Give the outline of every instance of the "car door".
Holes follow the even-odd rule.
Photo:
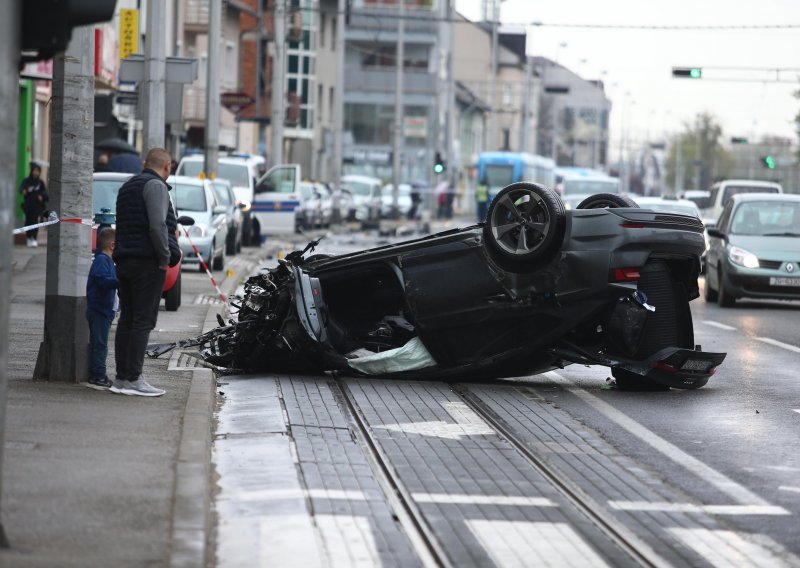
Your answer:
[[[300,176],[300,166],[296,164],[274,166],[257,181],[253,210],[261,227],[262,233],[274,234],[279,233],[295,233],[295,210],[300,204],[299,192]]]
[[[718,287],[719,285],[717,280],[719,264],[724,257],[726,250],[726,244],[725,239],[713,236],[709,233],[709,247],[706,260],[706,278],[711,281],[714,286]],[[726,235],[730,228],[730,220],[732,216],[733,202],[729,202],[724,209],[715,228]]]

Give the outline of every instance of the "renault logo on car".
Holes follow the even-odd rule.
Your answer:
[[[789,262],[786,266],[786,271],[790,273],[791,273],[795,270],[795,266],[793,263]]]

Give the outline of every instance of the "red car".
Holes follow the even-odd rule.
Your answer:
[[[92,229],[92,251],[94,252],[96,245],[96,234],[100,225],[97,221],[98,214],[106,213],[109,217],[106,221],[113,225],[113,221],[117,197],[120,187],[133,175],[128,173],[118,173],[102,172],[93,174],[92,205],[92,210],[95,217],[95,222]],[[168,268],[166,278],[161,296],[165,299],[165,310],[170,311],[177,311],[181,304],[181,262],[179,261],[175,266]]]

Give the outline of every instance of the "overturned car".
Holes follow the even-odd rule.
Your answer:
[[[608,366],[621,389],[696,388],[705,385],[726,354],[704,352],[695,345],[689,301],[698,297],[699,258],[704,250],[703,226],[697,218],[642,209],[625,196],[602,194],[587,198],[577,209],[566,211],[557,193],[534,183],[515,183],[503,189],[492,202],[485,223],[355,253],[331,256],[295,251],[274,267],[248,279],[236,319],[201,340],[203,357],[217,365],[252,372],[318,373],[330,370],[357,376],[452,379],[463,380],[524,376],[562,367],[572,363]]]

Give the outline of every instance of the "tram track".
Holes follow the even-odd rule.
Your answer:
[[[628,557],[633,565],[656,568],[666,567],[671,565],[619,521],[609,515],[602,507],[533,452],[527,443],[494,412],[464,383],[444,383],[463,403],[483,420],[500,437],[509,443],[524,460],[564,498],[566,502],[587,519],[619,550]],[[353,435],[367,456],[375,476],[382,488],[393,511],[424,566],[454,566],[427,520],[372,432],[372,428],[357,403],[345,379],[338,378],[331,382],[342,409],[346,410]]]

